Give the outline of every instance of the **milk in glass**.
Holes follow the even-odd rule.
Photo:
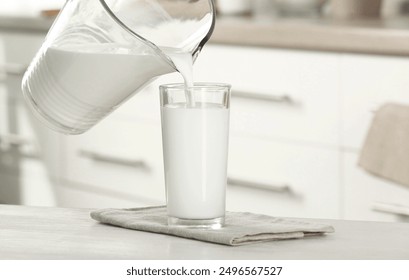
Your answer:
[[[162,120],[163,146],[168,207],[168,216],[187,219],[210,219],[224,216],[225,206],[225,190],[226,180],[229,113],[227,108],[216,105],[203,104],[196,101],[195,107],[190,107],[186,104],[182,104],[161,108]]]

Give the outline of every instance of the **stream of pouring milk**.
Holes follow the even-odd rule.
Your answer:
[[[161,108],[163,145],[167,199],[167,207],[169,216],[185,219],[210,219],[223,217],[225,209],[225,192],[227,161],[228,130],[229,116],[228,109],[216,104],[200,102],[193,97],[193,61],[190,53],[171,53],[166,53],[172,60],[178,70],[183,77],[185,82],[186,103],[173,104]]]
[[[187,52],[183,52],[173,49],[166,48],[168,49],[164,49],[165,54],[169,56],[184,80],[185,88],[185,93],[187,104],[190,108],[195,106],[195,102],[193,94],[190,90],[194,85],[193,70],[193,59],[191,53]]]

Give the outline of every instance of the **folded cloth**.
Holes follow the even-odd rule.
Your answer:
[[[225,226],[220,229],[203,229],[174,226],[168,226],[167,221],[167,213],[165,205],[157,207],[153,207],[126,209],[104,209],[91,212],[91,217],[100,222],[130,229],[171,235],[186,238],[227,245],[240,245],[275,240],[301,238],[308,235],[320,235],[334,232],[333,227],[326,225],[297,220],[282,218],[277,218],[258,214],[235,212],[227,212],[225,219]]]
[[[382,178],[390,180],[405,186],[409,186],[409,106],[397,104],[389,103],[378,109],[374,117],[362,149],[358,165],[368,172]]]

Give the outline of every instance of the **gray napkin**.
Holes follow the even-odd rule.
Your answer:
[[[91,217],[100,222],[130,229],[171,235],[186,238],[227,245],[241,245],[260,242],[276,240],[300,238],[309,235],[320,235],[334,232],[333,227],[326,225],[291,219],[277,218],[259,214],[235,212],[226,212],[225,225],[222,229],[200,229],[172,226],[167,226],[167,212],[164,206],[158,207],[152,207],[128,209],[104,209],[91,212]]]
[[[384,105],[377,110],[368,133],[360,155],[359,166],[365,170],[379,177],[390,180],[405,186],[409,186],[409,106],[405,105],[389,103]]]

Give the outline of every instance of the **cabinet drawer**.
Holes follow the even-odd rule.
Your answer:
[[[396,214],[392,208],[397,205],[401,205],[406,206],[409,210],[409,188],[398,185],[384,180],[369,174],[357,166],[358,156],[353,153],[345,153],[343,165],[344,175],[345,194],[344,209],[344,218],[348,219],[361,220],[384,221],[409,221],[409,215],[407,216]]]
[[[2,46],[1,50],[3,51],[3,55],[1,57],[3,57],[4,61],[2,59],[1,63],[10,63],[15,66],[18,64],[24,66],[28,66],[34,56],[40,48],[45,38],[45,34],[40,33],[8,32],[0,32],[0,43]]]
[[[91,188],[88,186],[85,187],[77,185],[67,184],[63,184],[55,187],[55,192],[57,200],[57,204],[59,207],[82,208],[124,208],[145,207],[155,205],[156,201],[152,201],[148,199],[145,199],[128,195],[122,195],[115,192],[110,192],[105,189]]]
[[[0,95],[9,93],[9,96],[18,98],[21,97],[21,80],[25,71],[33,58],[41,46],[45,38],[45,34],[38,33],[36,34],[31,33],[5,32],[0,32]]]
[[[71,137],[64,137],[63,159],[66,165],[62,173],[63,180],[68,184],[81,185],[84,189],[88,186],[93,190],[101,189],[119,195],[153,200],[163,204],[165,200],[165,194],[160,125],[155,125],[123,122],[108,118],[84,135]]]
[[[389,57],[375,56],[353,55],[344,55],[342,58],[341,68],[342,104],[343,115],[342,134],[342,145],[346,147],[360,149],[363,144],[365,137],[376,109],[387,102],[393,102],[409,104],[409,97],[408,93],[409,83],[407,76],[409,72],[409,59],[402,57]]]
[[[279,138],[333,145],[338,145],[338,105],[338,57],[334,54],[242,47],[211,45],[205,48],[199,57],[195,66],[195,78],[200,81],[210,81],[232,83],[231,127],[233,131]]]
[[[275,216],[313,217],[318,218],[339,218],[339,185],[338,154],[335,150],[314,148],[288,144],[270,142],[257,139],[239,137],[241,138],[232,137],[230,142],[229,161],[229,183],[227,198],[227,209],[238,211],[248,211],[268,214]]]

